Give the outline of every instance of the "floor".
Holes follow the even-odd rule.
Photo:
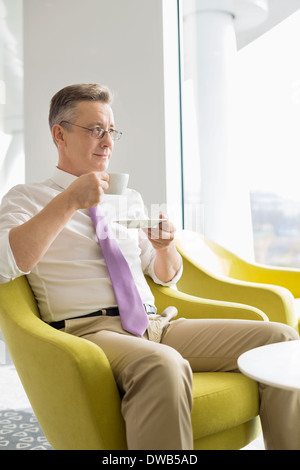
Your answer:
[[[18,410],[31,408],[30,403],[25,393],[19,378],[14,367],[13,362],[5,344],[1,330],[0,332],[0,409],[14,409]]]
[[[257,439],[252,442],[246,447],[241,450],[265,450],[264,441],[263,443],[263,438],[262,433]]]
[[[27,410],[32,408],[26,395],[8,352],[5,347],[5,350],[2,349],[0,356],[0,410]],[[242,450],[264,450],[262,435]]]
[[[17,410],[30,409],[31,407],[30,403],[25,393],[19,378],[17,374],[13,365],[2,365],[0,368],[0,409],[13,409]]]

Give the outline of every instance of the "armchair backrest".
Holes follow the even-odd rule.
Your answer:
[[[236,266],[236,257],[231,253],[212,241],[209,240],[200,234],[188,230],[184,230],[177,233],[177,237],[176,240],[179,251],[187,257],[192,259],[205,271],[219,275],[227,276],[231,276]]]
[[[25,306],[36,316],[40,318],[39,311],[33,293],[25,275],[17,278],[12,282],[3,285],[1,291],[1,283],[0,286],[1,310],[12,312],[12,305],[18,306],[21,300],[23,306]],[[14,311],[16,318],[20,315],[23,316],[18,308],[15,308]]]

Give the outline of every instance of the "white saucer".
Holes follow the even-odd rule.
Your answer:
[[[124,225],[129,229],[130,229],[152,228],[158,226],[158,224],[167,220],[168,219],[132,219],[130,220],[122,220],[114,221],[114,222],[119,224]]]

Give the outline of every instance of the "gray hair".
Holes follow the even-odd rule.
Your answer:
[[[78,103],[84,101],[99,101],[107,104],[111,104],[113,97],[113,95],[109,88],[105,86],[96,84],[75,84],[64,88],[55,94],[52,99],[50,105],[49,120],[50,131],[55,124],[59,124],[63,121],[71,121],[77,118],[76,113]]]

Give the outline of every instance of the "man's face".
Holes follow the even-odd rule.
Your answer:
[[[102,172],[107,170],[114,146],[114,143],[111,138],[110,134],[106,133],[103,138],[99,139],[92,136],[90,131],[72,125],[69,130],[63,128],[63,145],[59,145],[59,168],[63,170],[78,176],[94,171]],[[76,106],[77,118],[71,123],[91,129],[96,127],[100,127],[105,130],[114,129],[114,119],[112,110],[110,105],[100,102],[83,101]]]

